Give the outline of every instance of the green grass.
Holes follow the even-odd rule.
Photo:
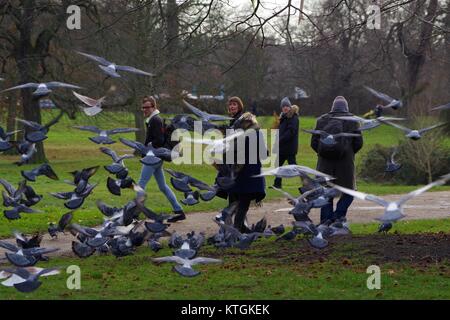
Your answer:
[[[118,259],[111,256],[97,256],[82,260],[73,258],[56,258],[47,263],[41,262],[39,266],[61,266],[63,270],[62,274],[42,279],[43,284],[38,291],[28,294],[22,294],[11,288],[0,287],[0,298],[5,299],[216,299],[450,299],[450,281],[445,281],[450,274],[450,264],[449,257],[432,263],[411,263],[405,260],[397,262],[388,261],[384,262],[382,256],[374,256],[365,244],[355,241],[375,231],[376,224],[352,225],[354,239],[332,243],[326,251],[318,251],[309,247],[304,239],[275,242],[273,238],[259,240],[248,250],[229,249],[222,251],[207,245],[201,249],[200,256],[221,257],[225,263],[218,265],[201,265],[196,268],[203,273],[196,278],[184,278],[171,271],[171,264],[155,265],[151,263],[150,257],[170,255],[170,249],[164,249],[156,254],[145,248],[140,248],[136,254]],[[393,227],[400,235],[422,232],[424,227],[430,227],[435,232],[450,233],[450,222],[446,220],[401,221]],[[81,269],[81,290],[67,290],[66,285],[67,275],[64,270],[70,265],[78,265]],[[368,275],[366,271],[367,267],[375,262],[381,269],[381,290],[368,290],[366,286]],[[386,246],[394,248],[397,244],[393,241]],[[385,236],[377,235],[379,240]]]
[[[80,113],[74,121],[65,116],[50,130],[49,137],[45,142],[46,156],[61,180],[53,181],[45,177],[38,177],[37,181],[31,184],[39,194],[44,195],[44,199],[34,208],[42,210],[44,214],[23,214],[22,219],[14,221],[8,221],[0,214],[0,237],[10,237],[13,230],[20,230],[26,233],[45,230],[49,222],[57,221],[62,214],[68,211],[63,207],[63,201],[52,197],[48,192],[65,191],[70,191],[71,187],[62,181],[71,178],[70,171],[96,165],[104,166],[111,163],[110,158],[99,151],[99,146],[88,140],[90,133],[74,129],[72,125],[96,125],[105,129],[116,127],[134,126],[134,120],[131,114],[118,112],[102,112],[99,117],[92,118]],[[106,179],[108,174],[102,167],[91,181],[99,184],[92,194],[75,214],[75,221],[88,225],[94,225],[102,222],[102,216],[95,206],[95,201],[100,199],[111,205],[119,206],[123,205],[135,195],[129,190],[124,191],[122,197],[111,195],[106,188]],[[396,144],[401,135],[399,131],[386,125],[364,133],[365,146],[357,156],[357,164],[360,160],[362,155],[375,143],[386,145]],[[12,164],[18,157],[2,155],[0,159],[0,177],[16,184],[22,179],[19,171],[32,169],[35,165],[27,165],[19,167]],[[216,173],[215,169],[208,165],[183,165],[177,166],[166,162],[165,167],[188,173],[209,183],[213,183]],[[386,184],[380,185],[358,181],[359,190],[380,195],[410,192],[417,186],[407,186]],[[166,198],[160,193],[153,178],[147,187],[148,197],[147,205],[158,212],[167,212],[172,210]],[[310,135],[304,132],[300,132],[300,143],[297,163],[315,168],[317,157],[309,145]],[[210,202],[202,202],[196,206],[183,208],[188,212],[197,211],[214,211],[224,207],[225,201],[217,198]],[[131,159],[126,161],[131,176],[137,180],[140,174],[141,166],[138,159]],[[293,193],[298,192],[298,179],[284,179],[283,188]],[[301,117],[300,121],[301,129],[313,128],[315,124],[315,119],[311,117]],[[273,117],[259,117],[258,120],[263,128],[271,128]],[[268,188],[266,201],[280,198],[280,194]],[[109,147],[122,153],[130,149],[120,143],[116,143]],[[43,111],[43,118],[44,123],[55,115],[54,111]],[[121,136],[134,140],[134,134],[126,134]],[[267,185],[271,185],[274,177],[268,177],[266,181]],[[448,186],[432,190],[449,190]],[[180,192],[176,192],[179,199],[183,196]]]

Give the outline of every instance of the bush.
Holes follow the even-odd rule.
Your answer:
[[[389,182],[395,184],[404,184],[409,185],[426,184],[450,172],[450,149],[444,146],[444,137],[439,130],[434,132],[430,132],[417,141],[403,139],[398,146],[398,152],[394,159],[403,166],[397,171],[392,173],[385,172],[386,162],[389,158],[393,150],[393,147],[385,147],[377,144],[371,150],[367,152],[362,160],[358,175],[364,180],[372,182],[381,183]]]

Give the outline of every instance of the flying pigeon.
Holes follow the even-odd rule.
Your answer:
[[[88,184],[87,184],[83,191],[79,192],[75,191],[71,192],[55,192],[49,193],[53,196],[58,199],[67,200],[64,204],[65,207],[70,210],[74,210],[78,208],[83,204],[85,199],[90,195],[93,190],[97,185],[97,184],[92,185]]]
[[[120,78],[122,76],[117,71],[122,71],[129,72],[141,75],[150,76],[155,76],[151,73],[149,73],[130,66],[117,65],[101,57],[90,54],[85,53],[78,51],[75,52],[86,57],[100,64],[98,66],[104,73],[110,77],[116,78]]]
[[[32,131],[27,130],[25,134],[25,140],[31,143],[35,143],[40,142],[48,138],[47,134],[49,131],[50,127],[54,125],[59,121],[63,114],[63,112],[60,113],[60,114],[48,123],[44,125],[42,125],[38,123],[32,121],[16,118],[16,120],[32,130]]]
[[[57,225],[53,224],[55,223],[50,223],[48,230],[49,235],[53,238],[57,238],[58,233],[62,232],[63,233],[65,232],[64,231],[71,221],[73,217],[73,212],[71,211],[62,215]]]
[[[324,144],[325,145],[333,145],[337,144],[337,143],[336,139],[342,137],[358,137],[362,136],[360,134],[343,132],[341,133],[331,134],[321,130],[311,130],[301,129],[305,132],[315,135],[320,135],[320,142]]]
[[[18,166],[20,166],[29,162],[33,156],[37,151],[35,144],[25,140],[24,141],[18,142],[13,142],[13,144],[16,148],[18,152],[20,155],[20,160],[14,163]]]
[[[402,165],[396,162],[394,158],[398,151],[398,148],[394,148],[393,152],[392,153],[389,158],[388,160],[387,158],[385,172],[394,172],[399,170],[402,166]]]
[[[183,103],[189,108],[189,110],[202,120],[205,121],[225,121],[230,120],[233,118],[226,116],[214,114],[210,114],[199,109],[195,107],[183,99]]]
[[[218,263],[222,263],[222,260],[218,259],[199,257],[192,259],[186,259],[175,255],[173,256],[162,257],[156,258],[151,259],[156,263],[168,262],[172,262],[178,264],[173,268],[176,272],[185,277],[193,277],[199,275],[200,273],[192,268],[193,265],[199,264]]]
[[[18,267],[26,267],[35,265],[42,256],[44,254],[51,253],[60,249],[56,248],[45,248],[37,247],[24,249],[16,246],[5,241],[0,240],[0,246],[8,251],[5,255],[9,262],[13,264]]]
[[[375,218],[383,223],[391,223],[401,219],[405,217],[403,210],[403,205],[409,200],[415,197],[436,186],[444,185],[450,178],[450,174],[445,175],[438,180],[431,183],[425,186],[413,191],[403,196],[398,200],[389,202],[381,198],[374,195],[367,194],[357,191],[349,189],[330,183],[333,188],[362,200],[367,200],[375,203],[383,207],[384,207],[384,213],[381,217]]]
[[[438,106],[431,109],[431,111],[435,111],[450,110],[450,103],[446,103],[448,104]]]
[[[178,152],[174,149],[172,150],[162,147],[158,148],[154,148],[151,143],[147,146],[139,142],[130,140],[123,138],[118,139],[125,145],[132,148],[137,151],[140,152],[143,157],[140,162],[146,165],[155,165],[161,163],[161,161],[170,161],[180,156]]]
[[[328,175],[316,170],[310,168],[305,166],[295,165],[284,165],[270,170],[262,171],[261,174],[254,176],[255,177],[267,176],[272,175],[277,177],[286,178],[290,178],[308,175],[308,174],[329,179],[335,179]]]
[[[6,151],[12,148],[13,146],[14,145],[9,142],[11,137],[16,133],[21,131],[22,130],[17,130],[10,132],[5,132],[5,131],[0,125],[0,152]]]
[[[134,155],[130,154],[126,154],[119,156],[118,156],[116,152],[106,147],[100,147],[100,151],[108,155],[112,158],[113,162],[113,164],[104,167],[109,173],[113,174],[117,174],[126,169],[124,162],[125,158],[126,159],[134,158]]]
[[[382,100],[387,103],[386,105],[382,106],[383,109],[392,108],[393,110],[397,110],[403,106],[403,102],[400,100],[395,99],[383,93],[377,91],[367,86],[363,87],[368,90],[368,91],[379,99]]]
[[[46,83],[28,83],[20,85],[1,91],[0,93],[18,89],[24,89],[28,88],[37,89],[31,94],[34,96],[45,96],[51,93],[52,89],[61,88],[82,89],[81,87],[74,85],[61,82],[48,82]]]
[[[88,116],[93,116],[99,113],[103,110],[102,105],[106,97],[107,96],[104,96],[98,99],[97,100],[77,93],[77,92],[73,91],[73,93],[77,99],[81,101],[85,104],[89,106],[90,107],[80,107],[84,113]]]
[[[127,133],[139,131],[139,129],[135,128],[119,128],[107,130],[102,130],[95,126],[73,126],[74,128],[85,131],[89,131],[98,134],[98,136],[92,137],[88,137],[90,138],[88,139],[97,144],[112,144],[116,142],[110,138],[109,135],[117,134],[122,133]]]
[[[382,120],[387,121],[398,121],[405,120],[404,118],[386,117],[380,117],[373,119],[366,119],[353,115],[351,116],[343,116],[335,117],[333,118],[350,121],[358,122],[362,125],[358,128],[358,130],[363,131],[369,130],[377,127],[381,125],[382,121]]]
[[[1,272],[3,274],[8,275],[8,279],[1,284],[7,286],[14,286],[19,292],[28,293],[32,292],[39,288],[42,283],[38,280],[42,276],[46,276],[55,275],[60,273],[59,268],[51,268],[47,269],[37,268],[19,268],[15,269],[6,269]]]
[[[26,179],[29,181],[35,181],[38,176],[44,175],[53,180],[59,180],[58,176],[56,174],[49,164],[43,164],[31,170],[27,171],[21,171],[21,175]]]
[[[424,134],[433,129],[447,125],[447,123],[441,123],[425,128],[417,130],[413,130],[402,126],[398,124],[390,122],[391,121],[379,120],[382,121],[382,122],[392,126],[405,132],[406,134],[405,136],[413,140],[419,140]]]

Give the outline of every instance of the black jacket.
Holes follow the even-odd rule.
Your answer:
[[[147,124],[146,133],[145,145],[147,145],[151,142],[153,147],[157,148],[162,147],[164,146],[165,140],[165,130],[162,118],[158,115],[154,115]]]
[[[355,189],[356,185],[355,180],[355,166],[354,162],[355,154],[363,147],[363,139],[362,136],[359,137],[344,138],[352,140],[348,144],[343,157],[337,160],[325,158],[318,155],[317,170],[330,175],[336,178],[333,182],[346,188]],[[315,129],[318,130],[323,130],[332,117],[347,116],[352,116],[352,113],[342,112],[330,112],[318,118]],[[344,132],[353,133],[362,133],[359,129],[359,125],[357,122],[344,120],[343,126]],[[317,153],[319,149],[320,135],[313,135],[311,139],[311,146]]]
[[[299,123],[298,110],[294,106],[288,114],[284,114],[280,117],[279,132],[279,155],[296,155],[298,151]]]

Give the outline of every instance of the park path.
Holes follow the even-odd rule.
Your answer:
[[[435,219],[450,218],[450,191],[444,191],[442,192],[429,192],[424,194],[409,201],[405,207],[406,216],[403,220],[422,219]],[[275,226],[282,224],[289,226],[294,219],[286,212],[276,212],[277,209],[290,207],[285,199],[273,200],[275,201],[266,202],[260,207],[254,206],[250,208],[248,215],[248,221],[250,225],[265,216],[270,225]],[[172,224],[168,229],[183,235],[194,230],[197,232],[204,231],[208,236],[214,234],[217,230],[217,225],[212,221],[218,212],[201,212],[189,213],[186,220]],[[374,203],[355,199],[348,213],[347,218],[350,223],[364,223],[375,222],[374,218],[380,215],[383,211],[381,207],[374,205]],[[60,234],[58,239],[52,240],[48,234],[45,235],[41,244],[42,247],[56,247],[61,250],[49,255],[72,256],[71,244],[74,238],[70,233],[66,233],[66,235]],[[319,209],[313,209],[310,216],[314,221],[318,221],[319,217]],[[391,195],[383,197],[387,200],[395,200],[399,198],[399,195]],[[4,257],[4,250],[0,248],[0,259]],[[14,239],[4,239],[13,243]]]

